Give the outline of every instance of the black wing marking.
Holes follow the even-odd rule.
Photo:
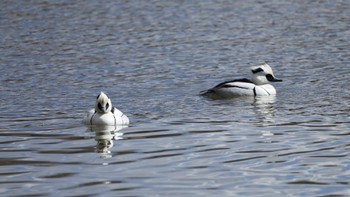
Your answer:
[[[244,88],[242,87],[241,87],[233,85],[228,84],[228,83],[237,82],[242,82],[255,84],[252,81],[246,78],[241,78],[243,79],[237,79],[229,81],[226,81],[221,83],[214,87],[215,88],[226,88],[233,87]]]
[[[92,122],[93,118],[97,112],[95,111],[97,110],[94,110],[94,114],[91,116],[90,121],[90,125],[92,125]]]
[[[206,90],[200,92],[200,95],[205,95],[209,94],[216,93],[217,89],[224,88],[230,88],[234,87],[244,89],[248,89],[250,88],[238,86],[230,84],[228,83],[237,82],[242,82],[254,84],[252,81],[246,78],[240,78],[242,79],[237,79],[223,82],[210,89]]]
[[[114,114],[115,110],[115,107],[113,107],[111,111],[114,119],[114,125],[116,125],[116,118]]]

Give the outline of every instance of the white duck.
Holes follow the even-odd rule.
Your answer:
[[[105,93],[101,92],[97,97],[96,103],[95,104],[95,108],[90,110],[83,120],[83,123],[87,125],[101,125],[99,126],[108,125],[114,126],[117,125],[127,125],[129,124],[129,120],[127,116],[122,113],[121,111],[114,107],[112,105],[111,101]]]
[[[267,63],[263,64],[264,65],[256,66],[251,68],[252,74],[253,74],[251,80],[245,78],[228,81],[221,83],[214,87],[208,90],[200,92],[201,95],[214,99],[220,99],[231,98],[239,96],[259,96],[276,95],[276,89],[268,82],[279,82],[283,81],[275,77],[271,68]]]

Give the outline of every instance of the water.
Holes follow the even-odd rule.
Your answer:
[[[0,60],[1,64],[0,109],[0,196],[345,196],[350,195],[350,132],[349,73],[350,2],[345,0],[325,1],[204,1],[43,1],[2,1],[0,8]],[[266,61],[273,67],[276,76],[285,80],[275,85],[278,92],[277,97],[251,98],[240,98],[229,100],[209,100],[198,96],[199,92],[226,80],[249,76],[249,67]],[[111,98],[114,105],[130,117],[131,125],[127,128],[90,129],[81,124],[82,117],[93,106],[95,98],[100,91],[105,91]]]

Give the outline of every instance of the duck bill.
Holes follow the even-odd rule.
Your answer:
[[[284,80],[275,78],[271,81],[274,82],[282,82]]]
[[[274,77],[273,75],[269,74],[267,75],[266,76],[267,80],[271,82],[282,82],[282,80]]]
[[[101,109],[105,114],[107,110],[106,111],[106,107],[102,107]]]

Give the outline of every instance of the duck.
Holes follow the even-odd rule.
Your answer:
[[[101,93],[97,96],[94,108],[90,110],[87,114],[83,119],[83,123],[86,125],[95,126],[111,126],[124,125],[128,125],[129,123],[129,118],[119,110],[117,108],[113,107],[110,98],[103,92],[99,92]]]
[[[266,63],[263,64],[258,66],[251,67],[252,76],[251,79],[244,78],[227,81],[220,83],[214,87],[204,91],[200,92],[200,95],[210,98],[215,99],[226,99],[238,97],[243,96],[254,96],[252,97],[261,96],[276,95],[276,89],[269,82],[282,82],[282,80],[275,77],[271,67]]]

